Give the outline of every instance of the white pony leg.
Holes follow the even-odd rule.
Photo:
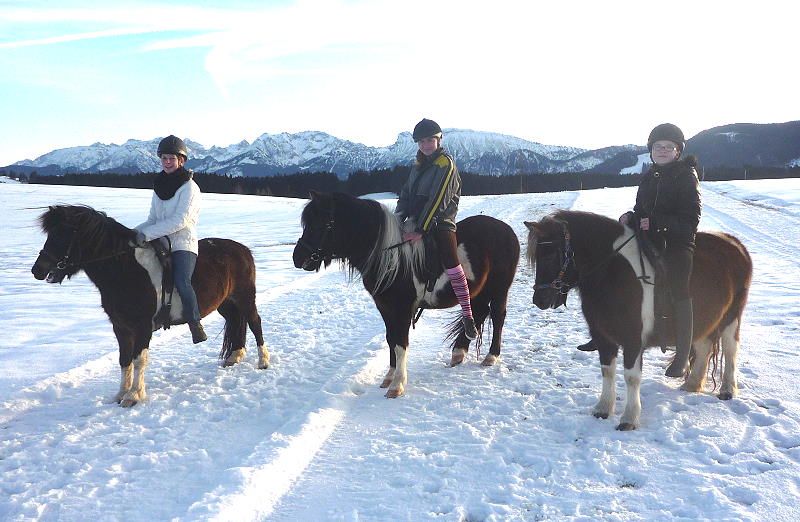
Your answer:
[[[625,409],[618,425],[617,429],[624,431],[636,429],[639,425],[641,410],[640,389],[642,372],[641,367],[641,357],[639,357],[633,368],[624,370],[624,374],[627,392]]]
[[[695,357],[692,363],[689,374],[681,389],[688,392],[701,392],[704,388],[707,375],[709,358],[711,353],[712,343],[710,339],[705,338],[694,342],[693,347],[695,353]]]
[[[592,414],[596,417],[605,419],[614,414],[616,395],[615,378],[616,358],[614,358],[609,365],[601,365],[602,383],[602,391],[599,400],[593,409]]]
[[[138,402],[146,399],[145,378],[145,371],[149,360],[148,349],[144,349],[137,358],[133,360],[133,365],[135,372],[132,388],[124,396],[120,404],[123,407],[130,407],[134,405]]]
[[[129,365],[125,367],[121,367],[121,378],[120,387],[118,392],[115,396],[115,401],[120,404],[127,392],[128,393],[132,386],[133,382],[133,364],[129,364]]]
[[[722,332],[721,341],[724,362],[724,366],[719,398],[723,400],[728,400],[738,395],[738,387],[736,378],[737,358],[739,345],[739,341],[736,337],[736,333],[738,326],[738,319],[727,326]]]
[[[402,346],[397,345],[394,347],[396,358],[396,368],[394,373],[394,377],[385,396],[388,398],[396,398],[402,396],[404,393],[405,386],[407,383],[407,348]]]
[[[268,350],[266,344],[263,344],[258,347],[259,352],[259,356],[258,369],[265,369],[269,368],[270,360],[270,355]]]
[[[224,360],[223,366],[227,367],[232,366],[241,362],[245,357],[246,353],[246,349],[243,347],[232,351],[230,355]]]

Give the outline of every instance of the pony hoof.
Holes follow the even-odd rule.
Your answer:
[[[380,388],[388,388],[390,385],[392,381],[392,379],[390,378],[385,378],[380,385]]]
[[[733,398],[733,394],[730,392],[721,392],[718,396],[720,400],[730,400]]]
[[[223,364],[224,367],[229,367],[234,365],[240,362],[245,358],[246,352],[245,348],[239,348],[241,349],[234,350],[225,360]]]
[[[498,359],[498,357],[491,354],[490,354],[482,361],[481,366],[491,366],[495,365]]]
[[[632,431],[636,429],[636,425],[635,425],[631,423],[621,423],[615,428],[619,431]]]
[[[138,401],[131,399],[125,399],[121,401],[120,400],[119,405],[124,408],[129,408],[137,404]]]
[[[262,345],[263,346],[259,346],[259,356],[258,369],[268,369],[270,365],[270,355],[268,350],[266,346]]]
[[[697,386],[691,385],[687,382],[680,386],[680,390],[691,393],[698,393],[702,391],[702,389],[701,388]]]
[[[450,364],[450,367],[454,367],[460,364],[465,360],[467,351],[464,349],[455,349],[452,353]]]
[[[397,389],[390,389],[386,392],[385,397],[388,398],[396,398],[400,397],[404,395],[404,391],[402,387],[401,387]]]
[[[608,413],[598,412],[593,412],[593,416],[596,418],[603,419],[608,419],[609,415]]]

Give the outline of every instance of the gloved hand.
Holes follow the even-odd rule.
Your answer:
[[[130,240],[131,246],[138,248],[143,248],[147,246],[147,242],[146,237],[142,232],[136,231],[135,239]]]
[[[406,242],[411,242],[416,241],[422,238],[422,234],[418,232],[414,231],[410,232],[404,232],[402,236],[403,241]]]

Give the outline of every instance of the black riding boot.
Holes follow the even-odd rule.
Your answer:
[[[692,343],[693,333],[693,308],[692,299],[686,299],[673,304],[676,344],[676,354],[673,361],[667,369],[665,375],[669,377],[683,377],[687,370]]]
[[[188,323],[190,331],[192,335],[192,339],[194,344],[206,341],[207,337],[202,325],[199,321],[192,321]]]
[[[589,341],[585,343],[578,346],[577,347],[578,350],[583,351],[596,351],[597,349],[596,345],[594,343],[593,339],[590,339]]]

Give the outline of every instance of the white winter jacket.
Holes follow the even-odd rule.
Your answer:
[[[168,236],[171,243],[172,251],[184,250],[198,254],[198,247],[197,226],[199,218],[201,199],[201,192],[194,180],[190,179],[178,188],[173,197],[167,200],[160,199],[154,191],[152,198],[148,219],[135,228],[144,234],[148,241],[164,236]]]

